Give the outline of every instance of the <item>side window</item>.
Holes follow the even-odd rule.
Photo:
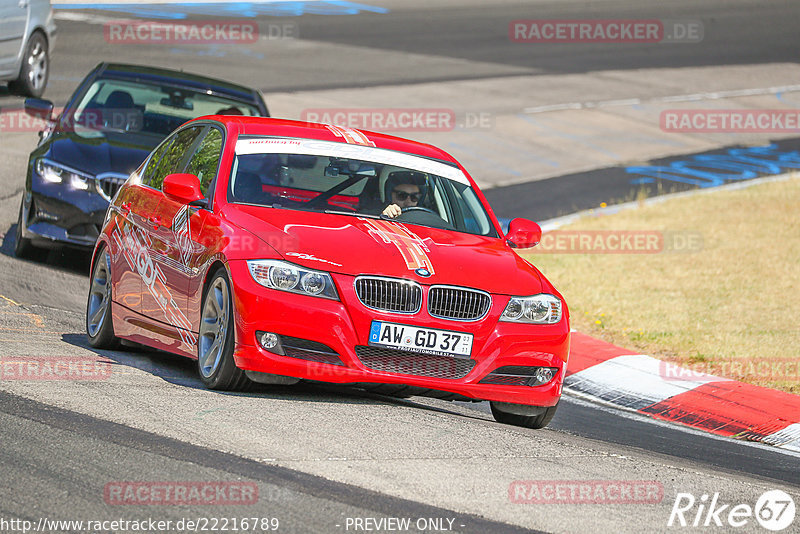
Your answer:
[[[150,185],[153,176],[158,164],[169,147],[174,140],[174,136],[161,144],[152,155],[145,168],[142,174],[142,183],[145,185]]]
[[[183,163],[185,163],[186,153],[202,130],[202,127],[192,127],[182,130],[174,135],[174,139],[158,162],[156,164],[150,177],[148,185],[157,189],[161,189],[165,177],[171,173],[182,172]]]
[[[189,162],[185,172],[194,174],[199,178],[202,192],[205,196],[207,192],[209,185],[216,176],[222,151],[222,133],[217,129],[212,127],[200,143],[196,151]]]

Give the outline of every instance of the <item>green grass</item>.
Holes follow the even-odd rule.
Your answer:
[[[663,252],[655,254],[576,254],[538,253],[536,248],[524,254],[560,289],[570,307],[573,328],[622,346],[695,369],[800,394],[800,292],[800,178],[735,190],[719,191],[675,199],[610,215],[584,218],[562,229],[585,231],[608,230],[627,231],[636,230],[701,234],[703,247],[693,252]],[[765,372],[764,362],[776,364]]]

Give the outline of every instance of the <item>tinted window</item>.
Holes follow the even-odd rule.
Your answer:
[[[496,237],[496,233],[486,209],[462,172],[450,166],[412,155],[392,152],[381,149],[344,147],[321,141],[306,141],[254,138],[237,141],[237,152],[232,165],[228,199],[232,201],[274,208],[302,210],[319,210],[343,215],[380,217],[385,208],[398,200],[414,202],[395,220],[405,223]],[[278,151],[281,146],[293,146],[292,142],[304,152],[294,153]],[[362,153],[367,159],[357,159],[348,155]]]
[[[160,159],[155,165],[152,174],[149,175],[149,182],[144,182],[150,186],[157,189],[161,189],[165,177],[169,174],[183,172],[183,167],[186,160],[187,152],[202,130],[202,127],[193,127],[182,130],[173,136],[174,138]]]
[[[216,177],[222,150],[222,133],[217,128],[210,128],[208,133],[203,139],[189,162],[185,172],[194,174],[199,178],[202,192],[205,195],[211,182]]]
[[[217,114],[260,115],[260,111],[253,105],[219,95],[212,95],[203,90],[197,91],[164,83],[148,83],[143,81],[121,80],[110,78],[99,78],[83,94],[73,112],[65,114],[65,120],[74,123],[75,134],[91,137],[99,131],[135,132],[142,135],[165,136],[190,119],[205,115]]]
[[[160,161],[174,139],[173,137],[163,143],[154,151],[147,164],[142,174],[142,183],[149,185],[156,169]]]

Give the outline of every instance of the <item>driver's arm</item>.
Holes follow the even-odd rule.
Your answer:
[[[396,218],[402,213],[402,209],[396,204],[391,204],[383,210],[382,214],[390,218]]]

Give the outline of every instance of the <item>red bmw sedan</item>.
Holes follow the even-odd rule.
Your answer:
[[[473,179],[451,155],[430,145],[381,134],[330,125],[237,116],[207,116],[186,123],[159,145],[119,190],[109,208],[93,256],[85,325],[92,346],[112,349],[123,339],[197,359],[200,378],[211,389],[244,389],[253,382],[284,385],[306,380],[353,385],[391,395],[425,395],[454,400],[488,400],[497,421],[533,428],[543,428],[554,416],[568,360],[570,333],[567,305],[549,281],[514,250],[536,245],[542,234],[537,223],[515,218],[505,234]]]

